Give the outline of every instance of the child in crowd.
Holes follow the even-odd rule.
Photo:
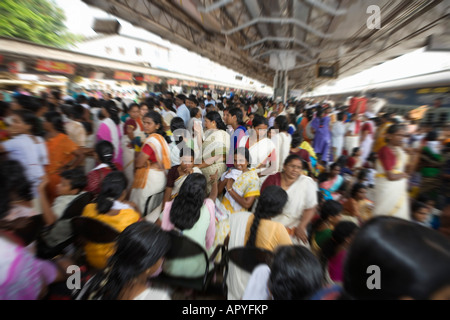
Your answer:
[[[57,187],[58,197],[51,203],[50,203],[45,191],[48,179],[44,178],[42,182],[39,186],[39,192],[44,219],[47,226],[51,226],[41,236],[39,245],[40,249],[45,249],[53,248],[66,241],[72,236],[70,221],[70,219],[64,220],[60,220],[66,210],[72,202],[85,192],[83,191],[87,184],[87,178],[82,169],[78,168],[64,171],[60,174],[61,180]]]

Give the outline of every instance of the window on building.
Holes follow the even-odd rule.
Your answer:
[[[142,56],[142,48],[135,47],[137,48],[135,48],[136,50],[136,55],[138,56]]]
[[[112,51],[110,47],[105,47],[105,51],[107,54],[111,54]]]
[[[125,53],[125,49],[123,47],[119,47],[119,50],[120,54],[124,55]]]

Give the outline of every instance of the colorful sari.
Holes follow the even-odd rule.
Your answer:
[[[138,205],[138,207],[142,214],[145,215],[145,207],[147,200],[150,196],[164,191],[167,182],[166,171],[171,168],[169,145],[161,135],[154,133],[149,136],[143,144],[148,146],[152,149],[156,156],[156,162],[158,163],[159,169],[150,169],[150,161],[148,161],[147,166],[136,170],[130,196],[130,200]]]
[[[375,164],[377,172],[375,182],[374,209],[373,216],[392,216],[405,219],[410,221],[408,195],[407,191],[408,187],[407,185],[408,181],[406,178],[395,181],[388,181],[386,174],[386,169],[396,174],[404,172],[408,159],[408,155],[403,151],[401,147],[391,147],[385,146],[378,151],[378,158]]]
[[[262,175],[260,181],[261,186],[267,176],[274,173],[278,171],[277,150],[275,143],[269,138],[264,138],[258,141],[250,147],[249,144],[250,137],[247,136],[242,139],[240,143],[239,147],[244,147],[248,149],[250,154],[250,167],[257,170],[255,171]],[[270,173],[265,172],[262,174],[262,172],[270,168],[271,168]]]
[[[334,179],[330,179],[321,183],[319,186],[320,190],[323,194],[324,196],[324,200],[338,200],[339,196],[337,192],[343,183],[344,179],[341,175],[337,175]]]
[[[24,247],[13,240],[10,236],[0,233],[0,258],[1,262],[0,275],[0,300],[37,300],[41,298],[42,290],[57,279],[58,271],[57,266],[51,261],[38,259]]]
[[[184,182],[189,175],[190,174],[184,174],[176,179],[173,186],[171,194],[170,201],[174,199],[178,194]],[[201,175],[202,171],[197,167],[193,167],[193,173],[200,173]]]
[[[140,148],[134,145],[133,141],[138,141],[136,140],[145,141],[145,134],[141,128],[138,121],[132,119],[128,119],[124,126],[124,128],[129,125],[135,128],[133,133],[135,138],[131,141],[127,134],[125,130],[121,140],[121,147],[123,151],[122,157],[123,163],[123,170],[128,180],[130,189],[134,178],[134,172],[135,152],[139,152]],[[129,146],[131,143],[131,149]]]
[[[422,149],[420,160],[420,174],[421,172],[420,191],[422,193],[426,193],[430,195],[435,196],[438,192],[441,186],[441,172],[443,164],[444,164],[442,155],[439,152],[437,146],[441,143],[438,141],[429,141]]]
[[[216,198],[216,231],[215,244],[222,244],[230,230],[229,217],[236,212],[246,211],[246,209],[241,207],[232,197],[227,191],[222,199]],[[232,188],[236,193],[245,198],[252,197],[258,197],[260,194],[260,184],[258,176],[255,169],[250,169],[238,177],[233,184]]]
[[[207,130],[205,133],[205,139],[202,146],[202,160],[205,161],[212,157],[219,156],[223,156],[225,160],[230,148],[230,135],[226,131],[222,130]],[[216,159],[215,162],[207,167],[201,169],[201,171],[206,177],[208,182],[207,187],[207,192],[209,193],[212,185],[210,179],[209,181],[209,176],[213,175],[217,170],[219,178],[227,169],[227,167],[223,159]]]
[[[57,192],[56,188],[59,183],[61,179],[60,174],[64,169],[64,168],[73,158],[73,152],[79,148],[66,134],[60,133],[58,135],[46,141],[47,148],[48,152],[49,163],[46,168],[46,172],[49,179],[49,182],[47,186],[47,193],[49,202],[52,203],[57,196]]]

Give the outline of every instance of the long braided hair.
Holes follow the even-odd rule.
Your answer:
[[[82,300],[118,300],[124,287],[132,283],[132,281],[148,270],[158,262],[158,260],[164,257],[170,248],[171,244],[170,236],[158,226],[152,223],[145,221],[140,221],[130,225],[120,234],[116,243],[116,249],[114,254],[110,257],[107,267],[92,278],[92,282],[80,298]]]
[[[288,200],[288,196],[285,190],[279,186],[271,185],[264,189],[260,196],[254,215],[254,219],[250,229],[250,234],[246,244],[247,247],[255,247],[257,233],[258,229],[261,219],[270,219],[276,216],[281,213],[284,207]]]
[[[112,143],[106,140],[103,140],[98,142],[95,146],[95,151],[98,157],[100,162],[108,165],[113,171],[117,171],[118,170],[114,163],[113,164],[114,154],[114,147]]]

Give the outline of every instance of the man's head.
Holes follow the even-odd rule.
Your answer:
[[[186,96],[182,94],[180,94],[175,97],[175,104],[177,107],[182,105],[185,104],[186,100]]]

